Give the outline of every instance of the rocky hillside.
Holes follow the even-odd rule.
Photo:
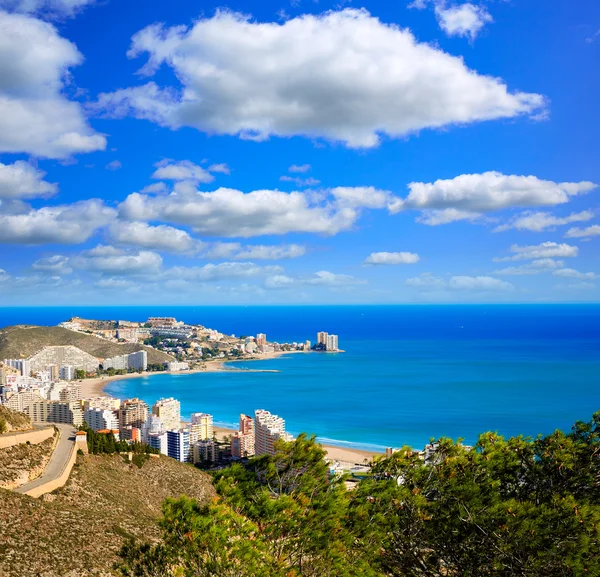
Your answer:
[[[0,449],[0,488],[5,489],[13,489],[35,479],[41,475],[44,471],[53,451],[56,438],[56,436],[40,443],[32,445],[24,443],[12,447]]]
[[[185,494],[205,502],[213,498],[214,491],[208,476],[189,465],[179,463],[166,457],[148,460],[141,468],[126,462],[120,455],[79,457],[67,486],[39,500],[0,489],[0,532],[2,543],[0,555],[0,577],[112,577],[112,567],[117,558],[116,553],[128,535],[152,539],[158,537],[156,521],[161,512],[161,502],[168,497],[177,497]]]
[[[170,355],[142,345],[112,343],[95,336],[79,333],[60,327],[47,327],[19,325],[0,329],[0,359],[21,358],[26,358],[36,353],[46,346],[74,346],[98,358],[106,358],[144,350],[148,351],[148,363],[155,364],[175,360]]]
[[[31,421],[28,415],[19,412],[13,411],[3,406],[0,406],[0,434],[5,433],[25,431],[32,429]]]

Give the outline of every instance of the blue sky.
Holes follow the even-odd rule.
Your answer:
[[[596,302],[600,299],[599,106],[600,7],[597,2],[546,0],[449,0],[318,2],[309,0],[216,3],[185,0],[0,0],[0,305],[105,304],[185,304],[519,302]]]

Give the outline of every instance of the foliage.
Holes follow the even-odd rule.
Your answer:
[[[89,453],[94,454],[103,454],[126,453],[131,452],[135,454],[158,454],[159,450],[151,447],[147,444],[137,442],[129,443],[124,440],[117,441],[113,434],[101,433],[95,431],[84,423],[78,430],[87,432],[87,441]]]
[[[354,491],[346,491],[343,478],[330,477],[324,458],[324,452],[314,439],[301,435],[294,443],[278,443],[276,455],[250,459],[246,468],[238,463],[213,475],[219,501],[203,506],[187,498],[166,501],[163,510],[162,541],[154,545],[129,543],[122,549],[119,570],[123,576],[240,577],[259,575],[269,577],[443,577],[454,576],[477,577],[600,576],[600,412],[588,423],[577,422],[570,433],[557,432],[534,440],[521,437],[505,439],[495,433],[482,434],[473,449],[448,439],[440,439],[430,460],[407,447],[374,463],[371,475],[360,482]]]

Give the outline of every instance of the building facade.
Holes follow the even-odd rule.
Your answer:
[[[179,430],[181,421],[180,412],[180,403],[172,397],[167,399],[160,399],[152,406],[152,414],[160,418],[164,430],[168,431],[171,430]]]
[[[71,402],[49,401],[40,400],[25,406],[23,412],[27,413],[33,422],[47,422],[69,424],[79,426],[83,424],[83,411],[79,402]]]
[[[280,439],[285,441],[289,441],[293,439],[289,434],[285,432],[285,423],[284,419],[265,410],[255,410],[255,454],[258,456],[266,454],[275,455],[275,444]]]
[[[119,430],[119,422],[117,412],[110,410],[94,408],[89,408],[84,411],[84,418],[89,427],[95,431],[106,430],[106,429],[115,430]]]
[[[89,354],[74,346],[48,346],[29,358],[30,368],[35,372],[46,369],[49,365],[68,366],[72,366],[74,369],[83,370],[89,373],[93,373],[97,371],[99,366],[99,362],[97,358]]]
[[[167,431],[168,456],[182,462],[186,462],[191,460],[190,432],[184,429],[179,430],[171,430]]]

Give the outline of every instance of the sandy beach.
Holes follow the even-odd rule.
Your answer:
[[[78,381],[82,388],[82,394],[84,398],[91,397],[106,396],[104,389],[112,382],[126,379],[163,374],[180,375],[232,371],[252,371],[252,369],[238,369],[234,367],[226,366],[224,362],[218,361],[208,361],[202,368],[178,372],[151,372],[135,373],[124,375],[106,376]],[[327,453],[327,458],[347,464],[363,465],[366,459],[370,461],[381,453],[349,448],[345,448],[328,445],[323,445]],[[270,360],[289,354],[310,354],[303,351],[280,351],[266,354],[248,359],[241,359],[237,361],[227,361],[227,363],[251,361]],[[215,432],[218,438],[230,435],[236,432],[232,429],[215,427]],[[256,372],[264,372],[259,370]]]
[[[329,445],[323,445],[329,459],[340,462],[344,464],[361,465],[365,464],[365,459],[370,462],[374,457],[382,455],[382,453],[368,451],[350,448],[345,448]],[[229,436],[236,432],[235,430],[221,427],[214,427],[214,431],[218,439],[221,439],[226,436]]]

